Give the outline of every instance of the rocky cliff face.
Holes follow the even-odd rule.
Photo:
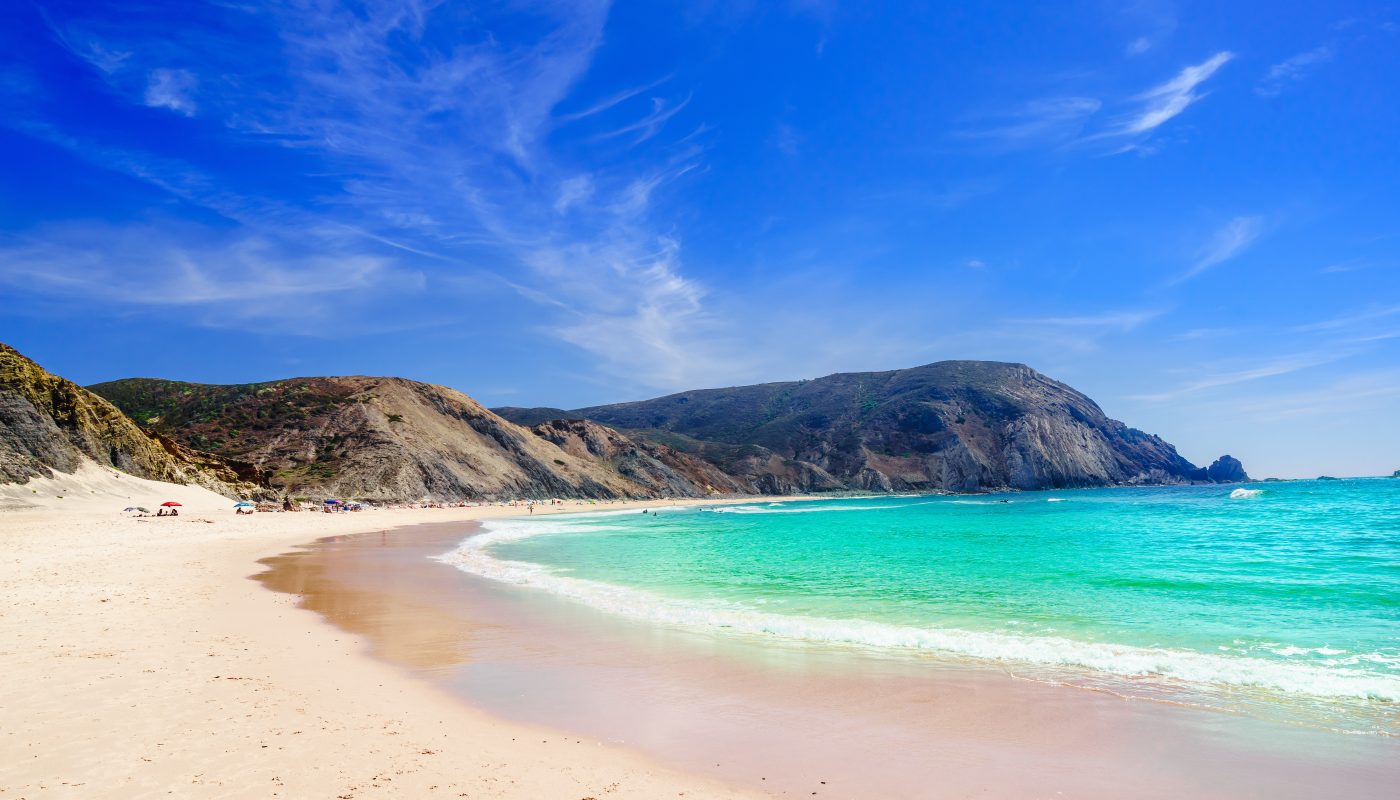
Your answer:
[[[715,464],[750,490],[780,492],[844,489],[875,491],[973,491],[1191,482],[1244,474],[1237,461],[1221,459],[1214,476],[1188,462],[1167,442],[1107,417],[1090,398],[1021,364],[950,360],[916,368],[874,373],[845,373],[814,380],[686,392],[645,401],[579,409],[571,413],[620,429],[631,438],[683,444],[685,451]],[[502,409],[508,415],[537,409]]]
[[[187,446],[254,463],[267,472],[271,486],[294,496],[330,496],[382,501],[461,498],[698,496],[735,489],[705,462],[687,463],[655,445],[639,446],[600,425],[568,426],[532,431],[508,422],[456,390],[397,378],[334,377],[295,379],[248,385],[214,386],[148,379],[121,380],[92,387],[153,431]]]
[[[139,477],[184,484],[194,483],[230,496],[246,496],[255,489],[256,475],[247,464],[233,464],[184,447],[170,440],[148,434],[109,402],[70,381],[51,374],[10,347],[0,343],[0,483],[23,483],[34,477],[52,477],[54,472],[74,473],[86,460]]]
[[[534,426],[531,430],[534,434],[576,457],[605,464],[621,478],[638,484],[655,496],[700,497],[718,493],[727,494],[744,493],[748,488],[712,464],[657,442],[635,441],[608,427],[582,419],[556,419]]]

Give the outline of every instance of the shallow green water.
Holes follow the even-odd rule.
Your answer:
[[[898,653],[987,661],[1032,670],[1064,670],[1108,682],[1350,704],[1371,714],[1362,729],[1390,732],[1400,694],[1400,479],[1252,484],[1250,496],[1231,496],[1232,486],[1078,490],[967,497],[860,498],[743,505],[714,510],[678,509],[492,522],[487,532],[447,558],[468,571],[554,593],[609,611],[657,623],[709,628],[740,635],[829,643]]]

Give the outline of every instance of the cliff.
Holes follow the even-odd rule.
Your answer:
[[[0,483],[23,483],[34,477],[52,477],[55,472],[72,474],[87,461],[139,477],[183,484],[194,483],[232,497],[256,493],[258,477],[250,465],[233,463],[190,450],[171,440],[148,434],[108,401],[66,379],[53,375],[8,345],[0,344]]]

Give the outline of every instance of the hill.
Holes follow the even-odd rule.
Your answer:
[[[582,408],[567,413],[619,429],[634,439],[663,443],[717,465],[751,491],[802,491],[843,489],[877,491],[971,491],[1175,483],[1247,479],[1238,461],[1221,459],[1211,473],[1185,460],[1168,442],[1109,418],[1089,397],[1022,364],[980,361],[945,361],[919,367],[882,372],[842,373],[811,380],[682,392],[650,400]],[[542,410],[505,408],[503,415],[536,418]]]
[[[90,387],[152,431],[193,448],[257,464],[276,491],[311,497],[331,496],[383,501],[462,498],[706,496],[714,491],[734,491],[706,463],[651,445],[639,447],[620,434],[597,425],[533,431],[504,420],[458,390],[397,378],[353,376],[300,378],[242,385],[206,385],[154,379],[125,379]]]
[[[89,463],[143,478],[181,484],[196,484],[228,496],[246,496],[256,492],[259,477],[252,465],[233,463],[193,450],[173,440],[144,431],[111,403],[69,380],[53,375],[8,345],[0,344],[0,483],[23,483],[33,478],[52,478],[57,473],[72,475]]]

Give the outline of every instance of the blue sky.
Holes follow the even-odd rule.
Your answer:
[[[135,375],[235,383],[311,374],[393,374],[454,386],[489,404],[583,406],[687,389],[907,366],[956,357],[1023,361],[1086,392],[1114,416],[1167,438],[1198,463],[1231,451],[1256,475],[1385,474],[1400,467],[1400,30],[1400,13],[1389,3],[1228,4],[1071,2],[999,9],[981,3],[861,4],[803,0],[771,3],[93,2],[7,3],[0,31],[0,337],[56,372],[85,383]]]

